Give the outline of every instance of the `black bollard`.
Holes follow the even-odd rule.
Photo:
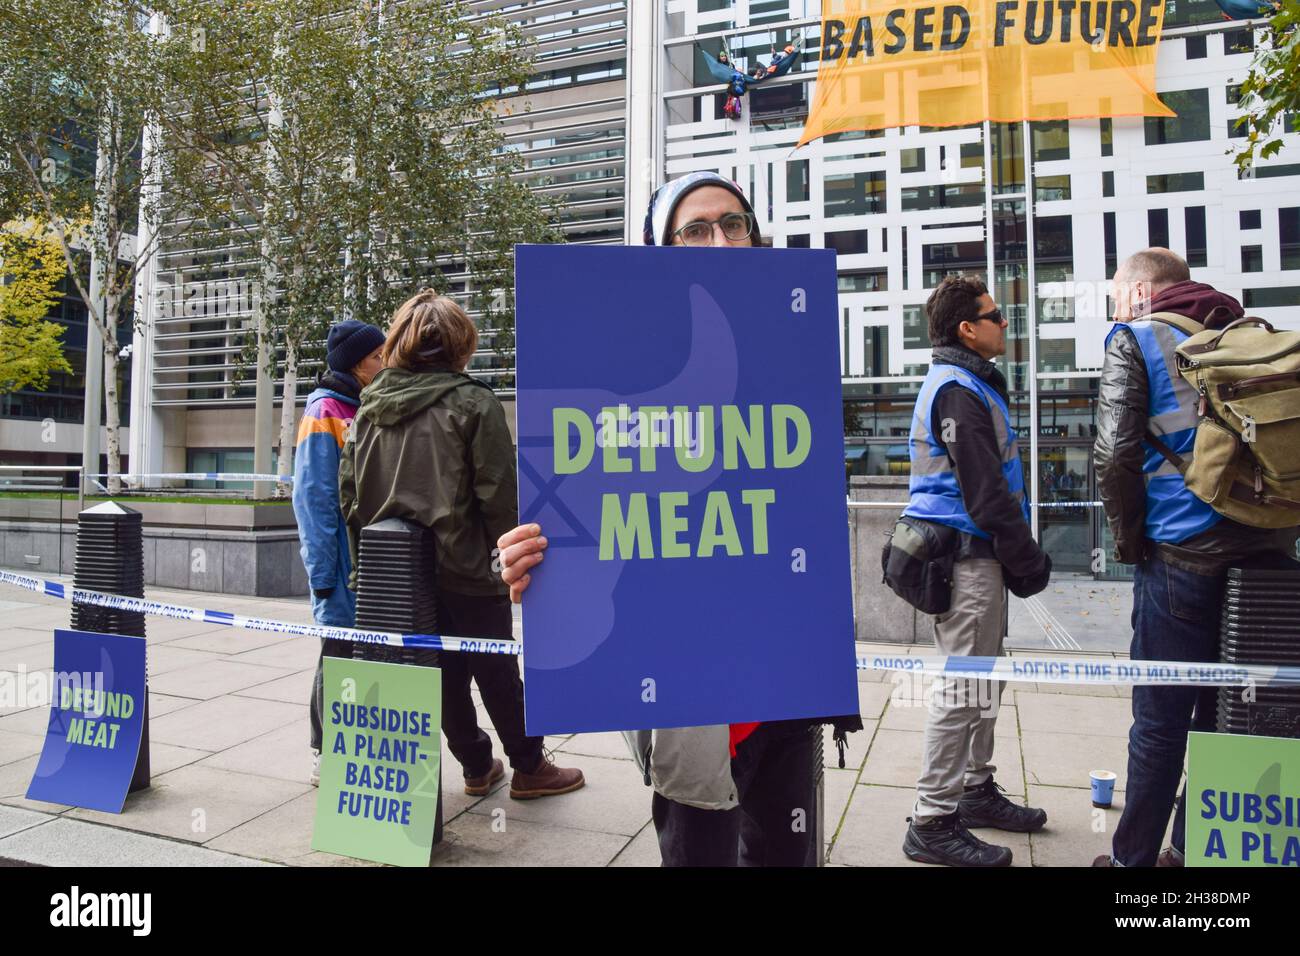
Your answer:
[[[356,628],[409,634],[437,634],[435,540],[431,530],[414,522],[393,518],[374,523],[362,529],[359,541]],[[429,667],[439,666],[439,652],[432,648],[404,648],[352,642],[352,658]],[[441,771],[440,758],[438,799],[432,845],[438,844],[443,838]]]
[[[824,737],[822,724],[815,724],[808,729],[813,739],[813,790],[809,818],[806,822],[808,832],[813,833],[813,844],[809,849],[810,858],[807,865],[821,867],[825,862],[825,814],[824,809],[825,789]]]
[[[74,587],[106,593],[144,598],[143,573],[142,515],[138,512],[112,501],[79,512],[74,570]],[[71,627],[77,630],[145,638],[145,616],[142,612],[127,611],[86,604],[73,603],[71,615]],[[149,749],[149,707],[146,681],[142,734],[139,754],[129,790],[133,792],[149,788],[151,780]]]
[[[1300,569],[1291,561],[1290,566],[1231,568],[1228,572],[1220,634],[1221,660],[1226,663],[1300,666]],[[1224,686],[1218,689],[1218,732],[1300,738],[1300,686],[1262,686],[1250,688]]]

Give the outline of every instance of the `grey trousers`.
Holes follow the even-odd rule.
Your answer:
[[[936,679],[931,687],[925,735],[922,771],[918,780],[913,819],[920,822],[955,812],[964,788],[985,783],[996,769],[991,762],[994,745],[994,730],[1003,682],[944,676]],[[954,565],[952,603],[949,611],[935,617],[934,627],[936,647],[940,655],[998,656],[1002,653],[1005,615],[1007,601],[1001,565],[993,559],[967,559]]]

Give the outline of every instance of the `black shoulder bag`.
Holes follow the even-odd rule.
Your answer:
[[[901,514],[893,530],[888,533],[882,556],[883,581],[895,594],[918,610],[932,615],[947,612],[951,607],[952,574],[960,543],[960,532],[953,528]]]

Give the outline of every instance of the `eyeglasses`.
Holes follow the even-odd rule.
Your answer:
[[[711,244],[714,225],[720,226],[726,239],[733,242],[739,241],[752,235],[754,228],[754,217],[747,213],[732,212],[724,215],[716,221],[705,221],[701,220],[690,222],[675,231],[673,235],[680,238],[683,244],[690,246],[704,246]]]
[[[977,315],[974,321],[987,320],[993,321],[996,324],[1000,325],[1005,321],[1001,310],[995,308],[993,311]]]

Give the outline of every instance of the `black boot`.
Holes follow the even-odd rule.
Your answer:
[[[1045,825],[1047,818],[1045,811],[1016,804],[1006,797],[1001,787],[991,778],[978,787],[966,787],[959,804],[958,811],[962,824],[969,828],[990,827],[1007,831],[1028,833],[1038,831]]]
[[[1009,848],[989,844],[972,835],[960,821],[958,813],[953,813],[921,823],[911,822],[903,845],[903,851],[910,859],[920,862],[961,867],[1002,867],[1011,865],[1012,853]]]

